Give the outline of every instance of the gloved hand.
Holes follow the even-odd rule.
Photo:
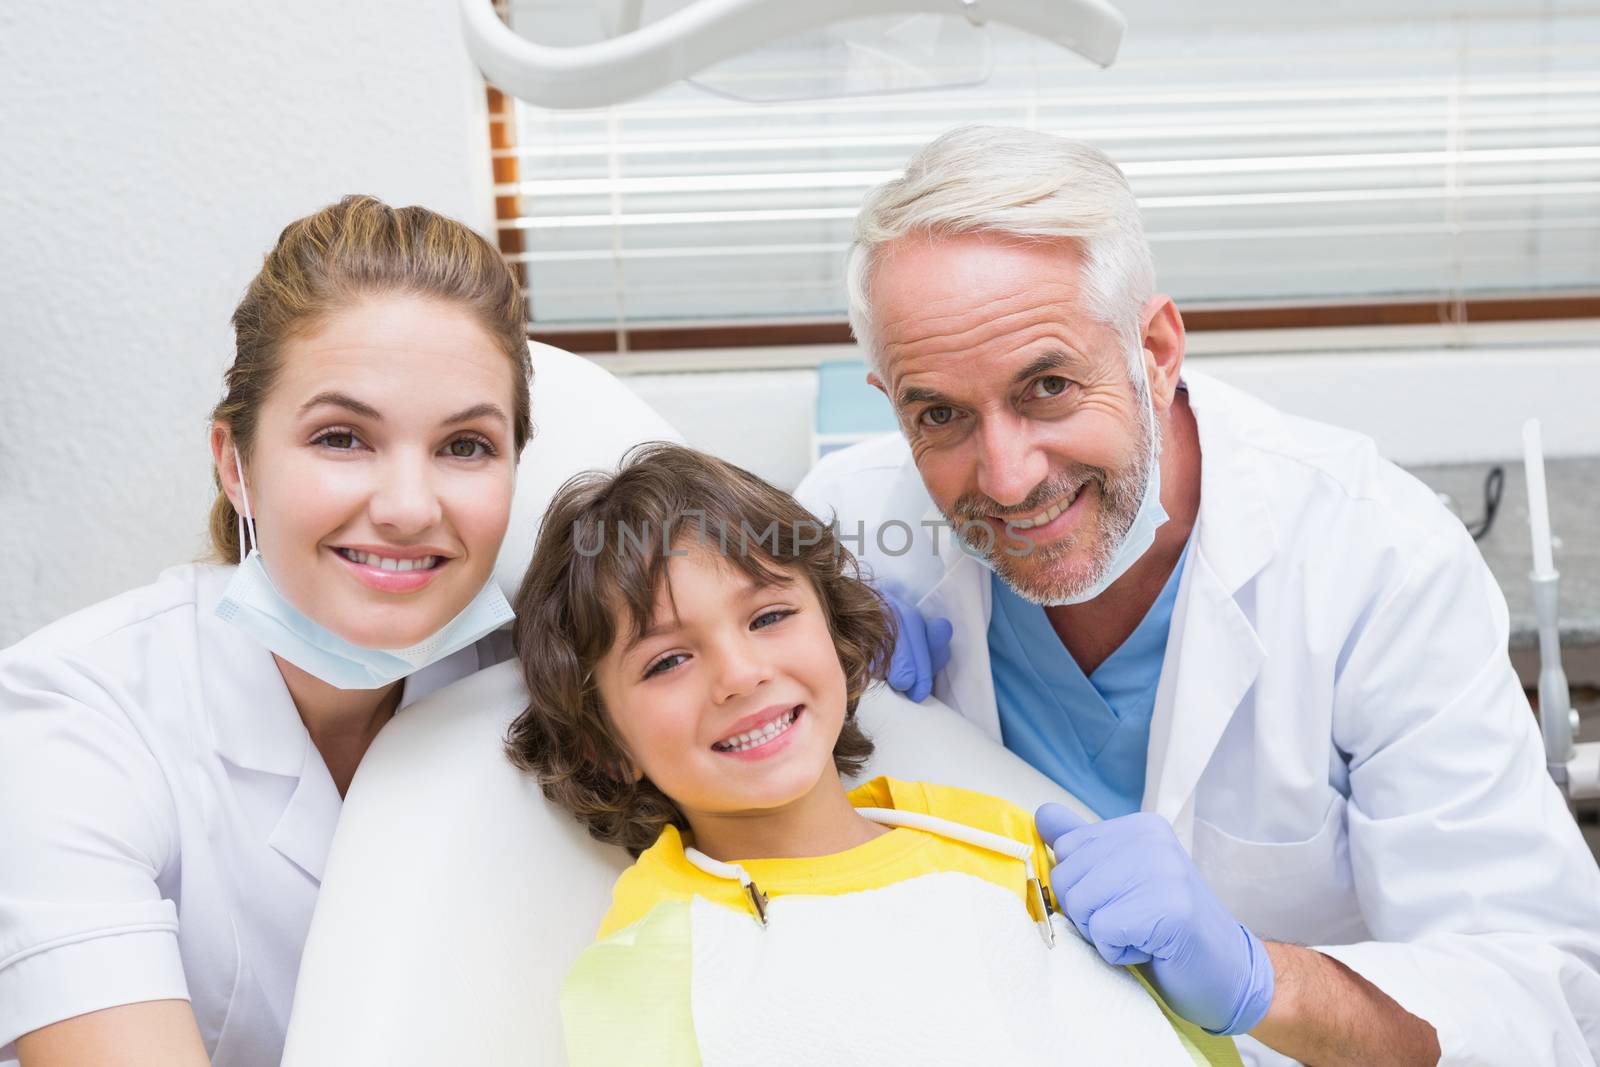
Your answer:
[[[1266,1016],[1274,991],[1274,969],[1259,939],[1227,912],[1205,883],[1164,818],[1147,811],[1091,824],[1059,804],[1045,804],[1035,814],[1040,836],[1051,844],[1057,861],[1050,878],[1056,905],[1110,964],[1143,964],[1146,977],[1176,1013],[1217,1035],[1237,1035],[1251,1030]]]
[[[939,618],[925,620],[916,606],[887,591],[878,590],[898,622],[898,631],[887,674],[888,685],[916,702],[921,702],[931,693],[935,676],[948,664],[953,627],[949,619]]]

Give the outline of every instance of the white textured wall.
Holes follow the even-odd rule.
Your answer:
[[[272,0],[161,0],[157,3],[35,2],[0,3],[0,557],[8,561],[0,591],[0,646],[77,607],[148,580],[160,567],[199,555],[210,493],[205,414],[216,400],[231,341],[227,317],[282,225],[349,192],[369,192],[395,203],[421,203],[486,229],[492,218],[482,84],[459,41],[454,0]]]

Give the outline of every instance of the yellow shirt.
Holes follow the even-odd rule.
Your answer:
[[[929,873],[959,871],[976,875],[1012,891],[1024,902],[1027,876],[1023,863],[992,851],[918,830],[896,828],[852,849],[819,857],[779,859],[741,858],[736,861],[769,898],[787,894],[832,895],[879,888]],[[611,905],[597,936],[601,940],[643,917],[660,902],[700,897],[742,911],[750,906],[739,884],[707,874],[690,863],[684,854],[685,842],[675,827],[669,827],[618,880]],[[949,786],[903,782],[884,777],[867,782],[849,793],[852,805],[924,813],[1031,844],[1036,860],[1035,877],[1048,886],[1048,854],[1027,811],[998,798]]]

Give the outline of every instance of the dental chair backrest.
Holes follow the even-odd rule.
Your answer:
[[[508,661],[417,701],[387,726],[367,753],[345,801],[301,964],[283,1064],[288,1067],[468,1064],[474,1067],[541,1067],[565,1063],[557,994],[568,966],[594,936],[616,877],[631,861],[621,849],[600,844],[507,761],[501,748],[507,725],[525,706],[519,665]],[[534,438],[522,460],[512,522],[495,575],[510,596],[521,580],[545,505],[559,484],[581,470],[612,467],[628,447],[642,440],[680,440],[672,428],[609,374],[587,361],[552,348],[534,345]],[[860,718],[879,749],[867,773],[959,785],[1000,795],[1030,807],[1049,799],[1077,805],[1052,783],[941,704],[914,705],[881,686],[863,699]]]

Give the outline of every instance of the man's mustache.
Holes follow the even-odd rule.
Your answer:
[[[982,493],[971,493],[958,498],[951,511],[964,520],[973,520],[988,517],[1006,519],[1031,516],[1067,494],[1082,490],[1083,486],[1092,482],[1103,491],[1110,474],[1105,469],[1086,465],[1076,465],[1071,469],[1047,480],[1034,489],[1022,503],[1008,506],[1002,505]]]

